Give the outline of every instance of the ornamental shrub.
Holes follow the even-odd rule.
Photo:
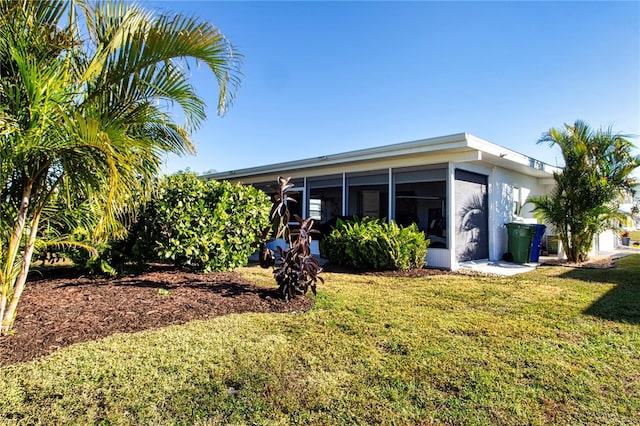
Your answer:
[[[398,226],[394,221],[387,223],[378,219],[365,217],[361,219],[354,217],[353,220],[343,221],[339,219],[331,233],[321,242],[322,255],[331,262],[339,266],[363,270],[403,270],[422,267],[426,264],[424,260],[429,242],[415,224],[405,227]]]
[[[279,286],[278,293],[287,301],[301,294],[306,294],[309,288],[316,294],[316,285],[318,281],[324,283],[324,279],[320,275],[322,268],[317,260],[311,253],[312,234],[319,231],[312,229],[314,222],[312,218],[303,219],[294,214],[294,218],[298,223],[297,229],[291,229],[289,224],[290,218],[290,212],[288,208],[288,202],[295,202],[291,195],[295,193],[292,189],[294,185],[290,182],[291,177],[286,178],[278,176],[278,192],[274,196],[271,218],[272,222],[271,230],[267,230],[265,237],[272,241],[283,237],[289,246],[284,250],[278,246],[279,261],[278,265],[274,270],[274,277]],[[274,252],[266,246],[266,240],[260,253],[260,266],[267,268],[276,264],[276,257]]]
[[[270,224],[269,214],[271,204],[267,195],[254,187],[226,182],[200,180],[194,173],[180,173],[164,178],[158,185],[157,193],[144,208],[139,219],[130,232],[129,244],[133,258],[140,262],[154,261],[190,267],[200,271],[227,270],[246,265],[250,255],[255,252],[263,232]]]

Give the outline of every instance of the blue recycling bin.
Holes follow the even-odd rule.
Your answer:
[[[530,261],[538,263],[541,250],[542,242],[542,238],[544,234],[546,229],[545,225],[535,224],[530,226],[535,227],[535,233],[533,237],[531,249]]]

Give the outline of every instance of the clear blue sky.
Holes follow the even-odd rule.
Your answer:
[[[595,127],[612,126],[615,131],[638,135],[640,131],[640,2],[192,2],[145,2],[147,7],[192,13],[214,23],[244,56],[242,84],[232,107],[222,119],[216,115],[216,84],[207,69],[193,70],[194,85],[210,104],[208,120],[193,137],[198,149],[197,157],[167,157],[164,171],[170,173],[188,168],[199,173],[209,170],[226,171],[450,134],[466,132],[553,164],[561,164],[559,151],[535,143],[544,131],[581,118]]]

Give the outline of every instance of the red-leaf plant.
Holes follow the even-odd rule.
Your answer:
[[[298,295],[305,294],[310,287],[315,295],[317,281],[324,283],[324,279],[318,275],[323,271],[318,261],[311,253],[311,234],[319,232],[312,229],[314,221],[310,218],[303,219],[294,214],[294,218],[299,224],[299,229],[291,230],[289,226],[290,214],[287,203],[296,201],[290,196],[296,192],[292,191],[293,185],[289,178],[278,177],[278,187],[277,192],[274,196],[274,204],[271,216],[273,227],[266,233],[274,235],[270,241],[282,238],[287,242],[289,248],[283,249],[278,246],[279,263],[276,267],[276,254],[264,244],[260,254],[260,266],[265,267],[275,266],[274,277],[279,286],[278,292],[287,301]]]

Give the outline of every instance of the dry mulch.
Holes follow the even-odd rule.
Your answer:
[[[275,283],[273,289],[254,286],[235,272],[220,272],[207,274],[187,272],[164,266],[155,266],[152,270],[136,275],[117,278],[105,278],[79,275],[71,270],[59,270],[45,276],[33,276],[23,294],[14,328],[16,334],[0,337],[0,366],[34,359],[75,343],[94,340],[120,332],[135,332],[233,313],[252,312],[299,312],[308,310],[314,301],[307,297],[298,297],[287,303],[277,297]]]
[[[569,262],[563,259],[546,259],[543,263],[543,265],[550,266],[559,266],[576,268],[595,269],[608,269],[616,267],[616,262],[619,256],[596,256],[584,262]]]

